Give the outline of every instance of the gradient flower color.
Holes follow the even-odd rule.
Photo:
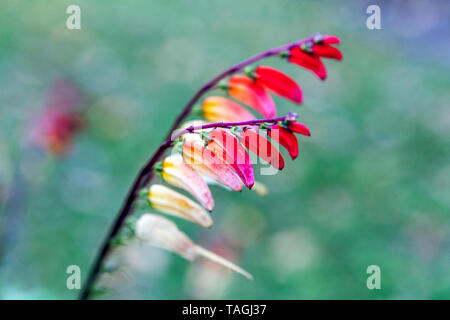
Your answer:
[[[213,222],[206,210],[190,199],[185,196],[162,185],[154,184],[148,189],[148,199],[152,207],[164,213],[173,215],[196,223],[203,227],[212,227]]]
[[[137,237],[141,240],[150,245],[168,250],[169,251],[174,252],[191,261],[200,256],[204,257],[244,276],[249,279],[253,279],[251,275],[243,269],[222,257],[202,247],[197,245],[182,232],[178,228],[175,223],[163,217],[157,215],[146,213],[141,216],[136,223],[135,228]]]
[[[240,178],[246,187],[250,189],[254,183],[254,174],[252,165],[247,151],[242,147],[237,139],[232,134],[225,130],[218,128],[211,132],[209,135],[211,139],[207,143],[208,149],[212,151],[214,155],[226,164],[229,164]]]
[[[229,122],[234,122],[250,120],[256,119],[250,112],[240,105],[227,98],[223,97],[216,96],[212,96],[205,99],[202,104],[202,109],[203,115],[207,121],[218,122],[222,121]]]
[[[253,153],[267,162],[276,169],[281,170],[284,168],[284,160],[277,148],[268,140],[260,134],[253,128],[247,128],[242,132],[241,136],[244,146]]]
[[[276,114],[276,107],[274,102],[270,95],[266,92],[264,88],[254,82],[250,77],[243,75],[233,75],[229,80],[226,87],[230,96],[259,112],[263,117],[268,118],[274,117]]]
[[[161,175],[166,182],[172,185],[183,189],[187,191],[199,201],[202,206],[211,212],[214,207],[214,201],[211,193],[206,183],[196,171],[184,163],[183,157],[179,154],[174,154],[165,158],[161,167]]]
[[[194,169],[201,175],[210,179],[215,182],[224,186],[234,191],[241,191],[243,187],[242,182],[231,167],[222,162],[209,150],[205,148],[204,143],[201,139],[185,139],[184,142],[182,151],[184,160],[186,164]]]
[[[302,103],[303,95],[300,86],[291,78],[282,72],[274,68],[266,66],[257,66],[256,68],[248,70],[250,74],[254,79],[254,83],[263,87],[276,94],[293,102],[298,104]]]

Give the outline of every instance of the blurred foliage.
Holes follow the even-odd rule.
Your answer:
[[[191,263],[161,250],[131,246],[124,255],[126,262],[112,281],[117,285],[102,298],[178,299],[183,298],[284,299],[345,299],[450,298],[450,130],[449,25],[447,1],[381,1],[382,30],[370,31],[365,26],[367,2],[349,2],[280,0],[216,1],[61,1],[37,0],[0,2],[0,187],[2,199],[18,174],[24,177],[27,192],[21,203],[23,211],[0,266],[0,299],[75,298],[78,292],[66,289],[66,266],[74,264],[81,266],[83,281],[94,256],[138,169],[155,150],[178,112],[201,84],[232,64],[268,48],[306,37],[317,31],[342,37],[343,62],[326,62],[330,76],[322,83],[308,72],[273,58],[265,62],[280,68],[298,80],[305,93],[305,104],[299,108],[275,97],[281,115],[292,109],[300,112],[301,119],[312,131],[312,138],[301,140],[301,155],[278,175],[259,178],[269,187],[269,194],[262,198],[252,192],[233,194],[212,186],[216,201],[215,227],[205,231],[175,218],[177,225],[199,243],[211,248],[218,239],[227,239],[227,247],[239,253],[232,259],[255,276],[252,282],[226,272],[219,291],[201,296],[204,269],[201,261]],[[63,159],[26,151],[23,140],[32,117],[42,109],[48,90],[59,75],[68,76],[88,97],[88,128],[77,138],[73,149]],[[67,5],[77,3],[82,9],[82,30],[73,32],[65,27]],[[366,268],[373,263],[381,267],[383,289],[371,291],[366,288]]]

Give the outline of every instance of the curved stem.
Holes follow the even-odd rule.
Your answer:
[[[214,128],[227,128],[239,126],[253,126],[258,125],[264,123],[274,123],[285,120],[287,117],[278,117],[276,118],[258,119],[239,122],[222,122],[196,126],[190,126],[183,130],[174,131],[171,140],[174,141],[178,138],[187,133],[191,133],[197,130],[200,130]]]
[[[114,221],[96,257],[80,295],[80,299],[88,299],[92,288],[100,272],[103,262],[111,248],[111,241],[120,231],[126,219],[133,211],[136,200],[140,189],[148,184],[153,176],[153,167],[157,161],[161,158],[166,150],[171,146],[174,139],[173,132],[177,129],[190,113],[194,105],[202,96],[216,85],[223,79],[232,74],[241,71],[243,68],[264,58],[276,55],[283,51],[287,50],[305,43],[314,41],[314,36],[309,38],[275,48],[270,49],[245,60],[224,71],[202,86],[187,104],[176,118],[165,139],[159,147],[139,172],[132,185],[123,203],[121,208]],[[267,122],[274,121],[274,119],[255,120],[258,121]],[[223,123],[215,125],[226,126]]]

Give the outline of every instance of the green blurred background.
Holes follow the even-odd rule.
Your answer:
[[[304,89],[305,101],[301,108],[275,97],[280,115],[294,109],[312,132],[312,138],[300,140],[301,154],[296,162],[289,161],[281,174],[257,178],[268,186],[269,194],[263,198],[250,191],[236,194],[211,186],[216,202],[214,227],[206,231],[178,219],[172,220],[199,244],[223,254],[253,274],[255,280],[251,282],[200,260],[190,263],[166,251],[133,244],[118,251],[119,271],[102,278],[110,289],[100,298],[172,299],[195,298],[256,299],[450,299],[450,78],[449,3],[445,1],[376,1],[381,8],[382,30],[368,30],[366,24],[368,1],[303,1],[271,0],[187,1],[48,1],[2,1],[0,2],[0,185],[1,217],[8,233],[8,241],[3,239],[0,267],[0,299],[74,299],[79,291],[66,289],[67,265],[80,265],[83,279],[136,173],[162,140],[175,117],[201,84],[231,65],[268,48],[301,39],[318,31],[342,37],[343,62],[327,61],[329,78],[323,83],[308,72],[275,58],[265,61],[294,77]],[[53,82],[63,75],[84,94],[88,123],[66,155],[58,158],[26,147],[26,136],[32,119],[41,113]],[[82,30],[66,29],[66,7],[71,4],[80,5]],[[381,290],[368,290],[366,269],[370,264],[381,267]],[[11,201],[11,190],[19,190]]]

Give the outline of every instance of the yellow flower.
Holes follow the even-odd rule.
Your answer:
[[[207,211],[190,199],[185,196],[162,185],[154,184],[148,189],[148,199],[152,207],[164,213],[173,215],[196,223],[203,227],[212,227],[213,222]]]

